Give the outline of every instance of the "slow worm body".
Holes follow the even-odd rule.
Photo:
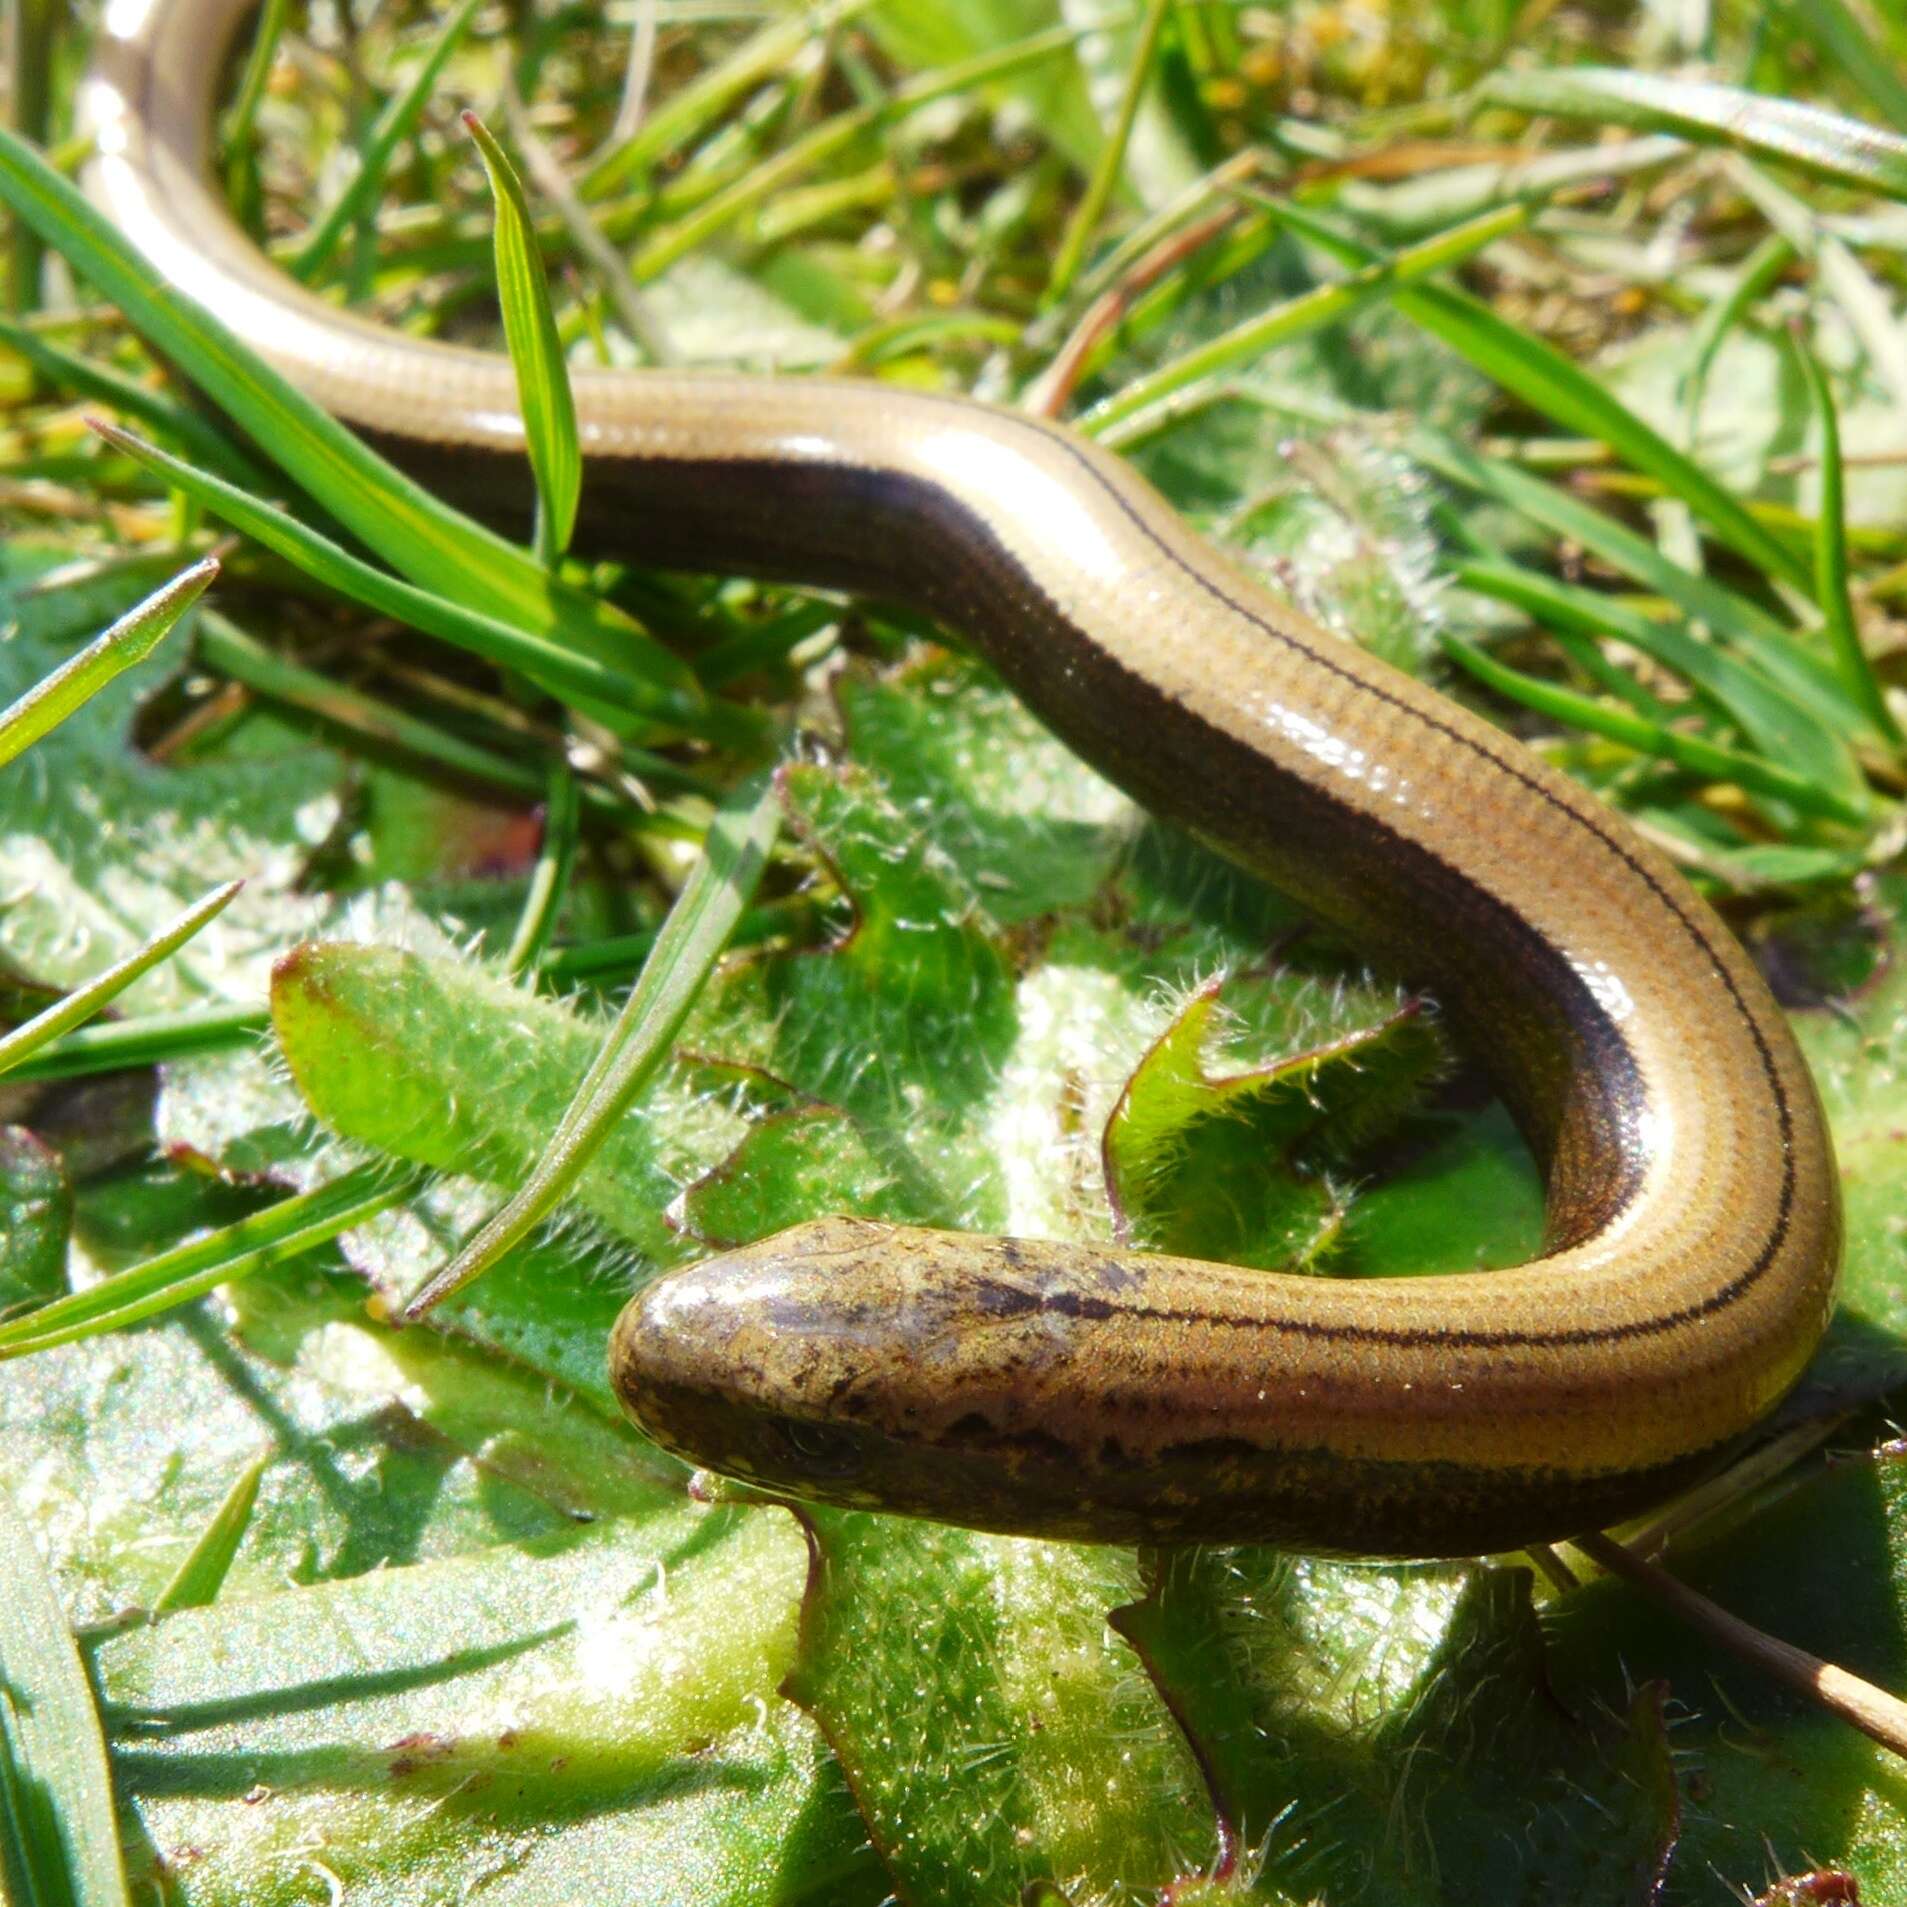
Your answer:
[[[869,589],[957,624],[1053,730],[1138,798],[1345,927],[1385,963],[1433,987],[1463,1040],[1485,1061],[1548,1175],[1547,1255],[1514,1271],[1363,1282],[1281,1276],[1112,1250],[824,1220],[658,1279],[627,1307],[610,1350],[617,1390],[648,1434],[698,1463],[808,1496],[1014,1531],[1104,1540],[1258,1540],[1339,1552],[1460,1555],[1570,1534],[1645,1508],[1723,1456],[1795,1383],[1830,1315],[1841,1239],[1836,1172],[1813,1085],[1769,993],[1734,941],[1669,866],[1598,803],[1486,724],[1302,619],[1204,544],[1122,463],[1062,429],[963,400],[824,380],[578,371],[575,391],[587,462],[581,535],[632,560]],[[90,187],[153,264],[327,406],[466,500],[526,494],[513,376],[504,358],[391,335],[301,292],[260,257],[218,204],[204,161],[215,76],[248,0],[111,0],[86,103],[99,144]]]

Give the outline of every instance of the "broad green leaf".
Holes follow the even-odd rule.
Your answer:
[[[1545,1640],[1523,1568],[1372,1571],[1252,1549],[1203,1549],[1148,1558],[1146,1596],[1114,1614],[1199,1746],[1247,1876],[1282,1901],[1376,1901],[1420,1907],[1460,1899],[1625,1902],[1660,1876],[1674,1851],[1678,1804],[1660,1694],[1623,1684],[1617,1656],[1606,1657],[1593,1698],[1565,1711],[1550,1692]]]
[[[1680,1841],[1669,1868],[1671,1899],[1700,1900],[1696,1877],[1732,1869],[1759,1888],[1782,1876],[1835,1868],[1857,1876],[1860,1896],[1886,1900],[1907,1888],[1907,1838],[1891,1794],[1898,1758],[1691,1633],[1677,1618],[1625,1587],[1603,1578],[1546,1610],[1545,1657],[1555,1694],[1573,1712],[1609,1698],[1615,1662],[1633,1683],[1665,1682],[1677,1718],[1673,1738],[1683,1800]],[[1907,1533],[1907,1483],[1898,1449],[1812,1465],[1747,1515],[1721,1518],[1706,1534],[1674,1546],[1664,1560],[1676,1574],[1738,1616],[1791,1644],[1838,1661],[1885,1688],[1907,1687],[1907,1655],[1896,1614],[1903,1591],[1901,1558]],[[1758,1862],[1741,1845],[1739,1824],[1751,1820],[1763,1852]],[[1824,1552],[1837,1560],[1831,1571],[1816,1566]]]
[[[194,1846],[193,1897],[204,1902],[293,1902],[311,1882],[312,1847],[342,1887],[477,1888],[503,1861],[518,1899],[572,1901],[613,1873],[632,1898],[738,1902],[761,1865],[797,1860],[786,1898],[819,1902],[859,1873],[850,1813],[825,1806],[826,1759],[811,1729],[776,1694],[794,1652],[807,1556],[786,1517],[684,1508],[184,1613],[102,1643],[94,1653],[122,1777],[151,1847]],[[823,1816],[804,1837],[803,1814]]]
[[[1199,1763],[1139,1657],[1107,1622],[1107,1612],[1139,1593],[1140,1573],[1132,1552],[1023,1542],[927,1524],[817,1510],[810,1513],[821,1564],[791,1692],[825,1727],[891,1873],[909,1896],[957,1907],[1123,1892],[1160,1897],[1209,1868],[1221,1844]]]
[[[994,917],[1009,925],[1066,906],[1085,905],[1110,875],[1125,849],[1133,811],[1128,801],[1056,739],[987,671],[944,655],[918,660],[901,676],[848,675],[837,690],[856,759],[882,777],[887,797],[904,816],[934,839]]]
[[[333,1131],[397,1157],[514,1189],[530,1177],[608,1031],[475,965],[335,941],[297,947],[279,963],[272,984],[273,1026],[299,1091],[313,1112]],[[573,1194],[586,1211],[648,1254],[664,1255],[673,1249],[660,1217],[673,1191],[664,1163],[673,1153],[652,1121],[632,1118],[619,1122],[582,1173]]]

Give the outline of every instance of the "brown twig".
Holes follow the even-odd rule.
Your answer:
[[[1763,1632],[1603,1534],[1579,1535],[1572,1545],[1607,1571],[1641,1588],[1707,1636],[1747,1662],[1832,1711],[1895,1754],[1907,1758],[1907,1703],[1844,1669]]]

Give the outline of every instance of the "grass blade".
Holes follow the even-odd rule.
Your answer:
[[[0,1898],[19,1907],[125,1907],[128,1901],[104,1740],[93,1691],[35,1538],[4,1490],[0,1490]]]
[[[1483,102],[1536,115],[1588,118],[1644,130],[1669,132],[1702,144],[1729,147],[1793,165],[1818,176],[1907,201],[1907,139],[1819,107],[1726,86],[1615,68],[1579,67],[1560,70],[1499,71],[1484,82],[1473,97]]]
[[[812,10],[797,9],[767,26],[718,63],[655,105],[633,136],[599,157],[577,187],[580,198],[603,199],[619,192],[668,153],[717,120],[736,99],[762,81],[785,69],[816,37],[864,8],[866,0]]]
[[[262,482],[262,471],[202,416],[114,369],[59,349],[29,328],[0,319],[0,343],[27,362],[52,387],[91,401],[104,403],[185,448],[204,463],[241,482]]]
[[[210,1522],[153,1603],[154,1615],[182,1608],[207,1606],[216,1599],[251,1521],[262,1476],[278,1454],[268,1449],[242,1470]]]
[[[5,1074],[46,1044],[95,1016],[103,1006],[137,978],[189,941],[236,897],[244,883],[236,879],[209,893],[158,935],[90,981],[0,1039],[0,1075]]]
[[[155,278],[149,265],[93,205],[21,141],[0,132],[0,199],[37,231],[124,316],[145,341],[229,415],[255,444],[339,521],[410,580],[487,614],[504,614],[530,631],[640,673],[689,715],[702,701],[690,671],[610,606],[552,577],[530,554],[459,514],[387,462],[249,350],[219,320]]]
[[[573,397],[528,200],[519,177],[502,148],[474,112],[465,111],[462,121],[478,147],[490,181],[495,211],[494,244],[496,277],[507,346],[514,366],[527,450],[537,488],[536,547],[540,561],[552,567],[566,550],[573,531],[580,493],[582,465]]]
[[[1394,306],[1528,405],[1572,433],[1596,438],[1634,469],[1650,474],[1708,524],[1720,539],[1765,572],[1806,592],[1813,580],[1803,560],[1771,534],[1725,488],[1571,360],[1539,338],[1497,316],[1486,304],[1452,288],[1402,285],[1391,293]],[[1355,267],[1385,263],[1383,255],[1324,220],[1285,201],[1260,200],[1298,234]]]
[[[341,235],[363,215],[382,188],[392,157],[414,127],[447,62],[460,44],[481,0],[461,0],[446,19],[408,84],[390,100],[360,152],[358,168],[339,196],[288,259],[289,270],[302,281],[310,282],[328,262]]]
[[[101,420],[92,425],[111,444],[146,465],[215,515],[327,587],[410,627],[445,640],[498,666],[518,670],[554,694],[570,700],[640,711],[723,739],[751,741],[758,731],[744,713],[727,704],[695,703],[684,709],[672,692],[658,690],[653,683],[383,572],[286,514],[220,478]]]
[[[1856,805],[1794,773],[1754,756],[1733,750],[1513,670],[1464,640],[1447,634],[1443,638],[1444,651],[1481,682],[1507,698],[1558,721],[1600,735],[1638,753],[1662,759],[1683,770],[1786,803],[1805,813],[1865,830],[1876,820],[1872,803]]]
[[[1849,592],[1845,528],[1843,470],[1837,410],[1826,379],[1805,340],[1794,337],[1794,349],[1821,432],[1820,487],[1815,541],[1816,589],[1824,614],[1827,633],[1845,688],[1886,738],[1898,748],[1903,738],[1863,648]]]
[[[228,196],[236,217],[256,237],[262,228],[261,190],[255,136],[256,117],[263,102],[289,15],[289,0],[264,0],[234,105],[225,120],[220,139]]]
[[[1798,17],[1811,53],[1825,54],[1897,130],[1907,131],[1907,84],[1900,76],[1900,61],[1907,48],[1892,50],[1878,43],[1844,0],[1789,0],[1784,10]]]
[[[626,1003],[531,1176],[454,1258],[406,1301],[401,1316],[412,1322],[478,1277],[554,1208],[584,1168],[604,1133],[658,1069],[751,898],[779,830],[780,804],[773,779],[744,785],[721,806],[710,825],[703,853],[665,922]]]
[[[1137,38],[1131,66],[1114,121],[1085,190],[1063,234],[1046,291],[1047,304],[1057,303],[1069,290],[1120,177],[1141,100],[1151,75],[1169,0],[1148,0]]]
[[[209,558],[185,570],[122,617],[84,649],[39,682],[0,715],[0,767],[17,757],[122,673],[147,657],[219,573],[218,561]]]
[[[1783,763],[1856,805],[1866,800],[1866,782],[1844,734],[1798,703],[1750,663],[1696,637],[1685,628],[1656,620],[1605,596],[1508,563],[1469,562],[1458,567],[1457,580],[1465,587],[1522,609],[1536,621],[1559,632],[1613,638],[1631,646],[1682,678],[1731,720],[1762,756]]]
[[[1834,669],[1819,656],[1801,647],[1789,631],[1759,606],[1709,578],[1680,567],[1650,543],[1589,504],[1503,460],[1486,457],[1441,434],[1420,430],[1408,434],[1402,446],[1409,455],[1452,483],[1491,496],[1560,537],[1576,541],[1593,554],[1706,625],[1720,642],[1736,645],[1791,696],[1829,726],[1844,733],[1867,729],[1866,713],[1849,700]]]
[[[1298,294],[1129,383],[1080,418],[1078,427],[1090,434],[1100,433],[1195,383],[1241,367],[1273,347],[1343,319],[1359,307],[1397,288],[1445,269],[1529,223],[1530,209],[1518,202],[1464,222],[1393,255],[1353,271],[1346,279]]]
[[[284,1200],[262,1212],[178,1246],[113,1277],[0,1324],[0,1361],[120,1329],[197,1298],[214,1288],[294,1258],[401,1202],[415,1190],[417,1174],[394,1175],[385,1164],[358,1167],[319,1189]]]
[[[249,1044],[269,1028],[269,1017],[262,1008],[234,1004],[184,1009],[83,1026],[11,1069],[10,1083],[73,1078],[152,1065],[168,1060]]]
[[[576,852],[578,811],[576,783],[566,763],[559,759],[551,767],[546,796],[542,843],[517,926],[503,964],[513,978],[523,978],[538,966],[549,943],[568,883]]]

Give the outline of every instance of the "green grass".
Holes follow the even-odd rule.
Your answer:
[[[31,1528],[87,1661],[28,1560],[0,1648],[0,1809],[38,1838],[22,1899],[111,1899],[122,1853],[136,1888],[198,1903],[515,1889],[566,1902],[613,1871],[631,1899],[996,1902],[1003,1899],[1616,1900],[1644,1872],[1680,1902],[1838,1860],[1879,1900],[1907,1889],[1907,1814],[1872,1751],[1710,1660],[1606,1585],[1539,1595],[1515,1572],[1347,1570],[1240,1550],[1174,1558],[1018,1544],[882,1520],[689,1505],[683,1476],[616,1424],[601,1343],[631,1279],[818,1212],[1156,1242],[1358,1276],[1517,1260],[1541,1233],[1531,1162],[1421,1006],[1112,794],[913,619],[817,590],[630,570],[569,548],[586,471],[566,375],[573,364],[769,365],[984,396],[1068,418],[1131,458],[1198,524],[1335,627],[1497,719],[1625,812],[1715,899],[1796,997],[1847,1171],[1849,1296],[1827,1401],[1868,1451],[1905,1376],[1898,1282],[1903,594],[1907,562],[1907,163],[1896,0],[1721,1],[1694,46],[1664,10],[1135,4],[1096,29],[1031,0],[840,4],[762,19],[664,6],[649,41],[594,1],[556,12],[380,7],[348,36],[280,7],[233,76],[218,162],[243,220],[290,270],[404,331],[511,350],[540,506],[526,547],[430,495],[149,276],[71,185],[79,26],[21,6],[0,195],[15,211],[0,346],[0,1069],[0,1510]],[[1893,1595],[1907,1539],[1892,1459],[1802,1470],[1679,1555],[1800,1642],[1907,1683]]]

